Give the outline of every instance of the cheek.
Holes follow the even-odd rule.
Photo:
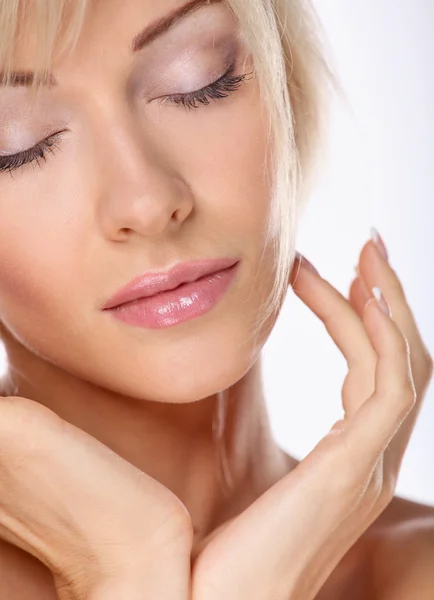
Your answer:
[[[0,231],[0,315],[3,322],[20,339],[25,332],[38,331],[38,335],[44,335],[44,324],[52,322],[60,306],[64,305],[76,282],[74,278],[74,265],[81,259],[74,254],[74,245],[68,238],[67,229],[58,215],[51,215],[49,222],[46,216],[47,210],[43,216],[36,214],[16,219],[9,213],[5,219],[7,223],[14,223],[13,227],[6,227]]]
[[[203,219],[209,219],[207,226],[211,232],[214,224],[216,230],[228,232],[228,237],[235,233],[240,240],[244,235],[247,244],[253,240],[264,230],[266,219],[270,206],[270,187],[267,179],[269,162],[267,136],[267,127],[260,109],[258,96],[253,88],[235,92],[233,96],[206,107],[199,108],[197,114],[186,116],[180,125],[172,129],[172,141],[177,153],[177,162],[181,163],[180,170],[185,175],[192,186],[194,196],[197,200],[198,209]],[[238,93],[242,94],[240,98],[236,97]]]
[[[82,166],[77,157],[73,155],[70,160],[58,160],[55,171],[46,172],[42,169],[28,165],[10,181],[8,177],[0,180],[2,191],[0,202],[0,211],[2,218],[0,225],[0,319],[18,335],[18,330],[44,336],[48,323],[54,323],[56,318],[64,321],[72,302],[82,297],[84,268],[88,247],[86,235],[87,229],[82,225],[89,216],[77,202],[77,198],[84,198],[87,206],[91,206],[83,181]]]
[[[228,99],[227,108],[224,100],[218,105],[205,107],[195,115],[185,117],[181,128],[174,128],[176,135],[175,143],[182,165],[180,171],[184,173],[192,187],[197,206],[198,226],[196,233],[199,244],[203,238],[214,241],[214,252],[241,254],[244,264],[244,275],[240,283],[240,291],[247,321],[253,317],[268,296],[274,283],[275,273],[273,253],[271,247],[264,248],[267,220],[271,206],[269,139],[265,113],[260,106],[258,96],[252,89],[246,89],[240,99]],[[252,326],[249,320],[245,328]],[[255,293],[251,293],[253,285]]]

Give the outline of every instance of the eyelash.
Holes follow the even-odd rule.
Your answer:
[[[197,91],[184,94],[176,94],[168,96],[164,96],[161,103],[163,104],[169,101],[178,106],[182,106],[189,110],[196,110],[201,105],[209,105],[210,100],[216,100],[225,98],[238,89],[250,73],[246,73],[238,76],[234,75],[235,65],[233,64],[229,68],[219,79],[205,87]],[[34,147],[17,154],[8,156],[0,157],[0,173],[8,170],[12,177],[12,172],[19,169],[25,165],[35,162],[40,166],[39,161],[40,157],[46,161],[46,152],[49,151],[54,154],[53,147],[59,147],[58,142],[62,132],[57,132],[39,143]]]
[[[0,172],[7,171],[12,175],[12,171],[17,170],[27,164],[35,162],[39,165],[39,158],[46,160],[46,152],[49,151],[54,154],[53,147],[58,147],[58,142],[62,132],[58,132],[43,140],[34,147],[17,154],[8,156],[0,157]]]
[[[181,105],[190,110],[199,108],[198,103],[204,105],[209,105],[210,101],[225,98],[238,89],[250,73],[246,73],[241,75],[234,75],[235,66],[233,63],[229,68],[219,79],[205,87],[197,91],[184,94],[176,94],[163,97],[162,103],[170,101],[177,105]]]

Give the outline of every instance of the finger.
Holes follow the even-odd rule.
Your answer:
[[[376,355],[362,321],[346,298],[328,282],[303,266],[298,259],[294,267],[295,273],[292,286],[295,293],[313,312],[323,323],[331,337],[347,361],[349,372],[344,385],[343,394],[343,405],[346,413],[349,417],[373,391],[374,373],[376,361]]]
[[[321,492],[337,496],[334,504],[339,505],[340,498],[335,489],[353,490],[355,494],[360,492],[362,487],[367,484],[388,445],[414,404],[415,392],[410,363],[408,343],[394,321],[380,310],[375,299],[371,299],[365,307],[364,316],[364,326],[377,357],[375,373],[375,391],[360,407],[356,414],[350,419],[343,419],[332,428],[340,433],[334,436],[326,436],[300,464],[295,471],[301,488],[304,478],[309,479],[314,472],[315,481],[320,482],[329,477],[329,488]],[[349,495],[342,495],[342,502],[348,501]]]
[[[327,281],[303,266],[303,262],[297,259],[293,266],[297,273],[292,286],[294,292],[322,322],[347,361],[349,368],[365,360],[366,355],[372,355],[373,349],[363,323],[356,313],[354,309],[345,297]]]
[[[394,270],[377,249],[373,241],[369,241],[362,249],[359,268],[361,276],[367,288],[377,286],[381,288],[389,303],[394,320],[407,339],[411,350],[412,368],[416,387],[420,400],[432,376],[433,364],[430,354],[423,340],[411,309],[408,303],[401,281]]]
[[[362,278],[357,276],[352,282],[350,287],[349,296],[349,300],[351,304],[356,311],[359,317],[363,319],[364,308],[368,300],[372,297],[369,293],[368,289]]]
[[[356,406],[356,410],[361,402],[372,394],[375,388],[375,364],[371,364],[364,369],[360,369],[356,372],[350,371],[345,379],[342,390],[342,398],[344,406],[356,404],[348,399],[356,395],[361,398]],[[364,310],[367,302],[373,296],[368,291],[361,277],[357,276],[352,283],[350,287],[349,300],[359,317],[363,320]],[[347,416],[351,416],[351,411]]]
[[[370,300],[366,306],[364,318],[365,326],[377,355],[377,366],[375,374],[375,392],[362,405],[354,416],[347,424],[342,433],[342,440],[347,450],[354,458],[358,455],[361,468],[372,467],[388,446],[415,404],[416,394],[411,367],[409,344],[405,337],[393,320],[379,309],[376,300]]]
[[[409,344],[411,366],[417,397],[417,401],[411,412],[392,441],[385,455],[385,468],[395,470],[400,465],[411,435],[420,412],[425,394],[433,373],[433,364],[432,359],[421,336],[412,311],[406,298],[402,284],[394,270],[377,249],[375,244],[371,241],[364,246],[361,253],[359,270],[367,286],[374,282],[382,288],[391,308],[393,319],[406,338]]]

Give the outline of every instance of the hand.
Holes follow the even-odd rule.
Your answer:
[[[2,397],[0,404],[0,537],[33,555],[52,571],[58,595],[61,600],[111,598],[114,590],[128,590],[128,598],[158,597],[162,600],[188,598],[190,581],[190,558],[193,534],[190,518],[184,505],[172,492],[85,432],[60,418],[56,413],[34,401],[19,397]]]
[[[352,285],[349,302],[331,285],[297,260],[291,276],[294,291],[321,320],[347,361],[349,370],[342,389],[344,416],[302,462],[238,516],[218,531],[199,554],[193,565],[192,586],[194,600],[271,600],[312,600],[341,559],[392,500],[403,455],[433,371],[433,362],[421,338],[401,285],[395,272],[370,241],[362,250],[359,268],[360,275]],[[390,305],[393,319],[383,312],[367,291],[375,286],[381,288]]]

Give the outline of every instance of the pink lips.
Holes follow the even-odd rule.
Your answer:
[[[233,258],[229,259],[225,259],[194,261],[177,265],[167,272],[148,273],[132,281],[118,292],[104,304],[103,309],[108,310],[115,317],[127,323],[149,328],[157,328],[166,327],[193,318],[211,310],[220,300],[230,285],[237,271],[239,260]]]

